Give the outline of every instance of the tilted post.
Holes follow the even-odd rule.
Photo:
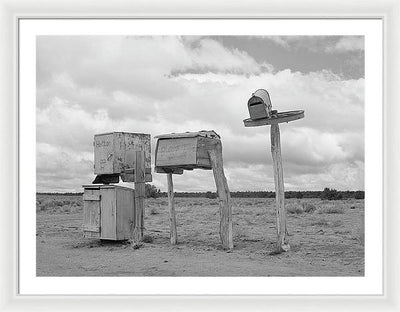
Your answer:
[[[272,124],[270,133],[271,137],[271,150],[273,162],[274,177],[276,198],[276,213],[277,242],[277,252],[288,251],[290,247],[286,234],[287,234],[286,223],[286,213],[284,199],[285,199],[284,190],[283,170],[281,152],[280,135],[279,124]]]
[[[176,245],[177,243],[177,235],[176,218],[174,200],[174,195],[173,184],[172,173],[168,173],[167,175],[168,193],[168,204],[169,210],[170,230],[170,241],[172,245]]]
[[[144,220],[144,208],[145,186],[145,156],[144,151],[136,151],[135,170],[134,174],[135,196],[135,210],[134,219],[133,236],[133,240],[134,244],[140,244],[143,238]]]
[[[216,144],[213,144],[211,148],[208,151],[212,167],[218,195],[219,196],[220,220],[220,236],[223,247],[230,250],[233,249],[233,234],[232,213],[232,209],[230,193],[227,181],[225,176],[223,167],[222,146],[221,142],[218,140]]]

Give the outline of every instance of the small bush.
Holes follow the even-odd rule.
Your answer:
[[[311,221],[310,225],[315,226],[328,226],[329,222],[325,219],[319,219],[317,220]]]
[[[307,202],[303,202],[302,204],[302,208],[305,213],[313,213],[316,209],[315,205],[312,204]]]
[[[328,206],[323,208],[318,211],[319,214],[344,214],[344,208],[340,206]]]
[[[217,194],[209,191],[207,193],[206,191],[205,197],[209,199],[215,199],[217,198]]]
[[[150,209],[149,213],[151,214],[149,215],[154,215],[159,214],[159,213],[156,207],[152,206]]]
[[[151,235],[145,234],[142,239],[143,242],[146,243],[153,243],[154,239]]]
[[[302,207],[300,205],[296,204],[288,204],[286,207],[287,212],[291,214],[302,214],[304,212]]]

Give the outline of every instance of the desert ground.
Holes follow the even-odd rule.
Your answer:
[[[127,241],[117,242],[83,238],[82,226],[83,216],[83,205],[82,196],[74,195],[45,195],[37,194],[37,209],[36,226],[37,276],[364,276],[364,200],[343,200],[325,201],[318,199],[287,199],[289,242],[292,250],[281,254],[273,254],[276,236],[275,221],[275,199],[233,198],[234,249],[230,251],[223,250],[220,243],[219,232],[219,210],[218,199],[196,198],[175,198],[176,204],[178,235],[178,244],[172,247],[169,242],[168,198],[146,199],[145,206],[145,243],[138,249],[134,249]]]

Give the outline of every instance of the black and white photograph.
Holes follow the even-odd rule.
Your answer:
[[[36,40],[36,277],[92,277],[148,276],[167,277],[365,277],[365,228],[364,223],[365,173],[365,38],[361,35],[269,36],[247,35],[41,35]]]

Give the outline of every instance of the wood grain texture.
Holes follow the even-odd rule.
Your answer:
[[[115,240],[117,239],[116,232],[116,201],[115,188],[101,188],[100,191],[101,199],[100,203],[101,209],[101,239],[106,239]]]
[[[167,175],[168,193],[168,204],[169,210],[170,230],[170,241],[172,245],[176,245],[178,240],[177,239],[177,234],[176,217],[174,201],[174,195],[173,184],[172,173],[168,173]]]
[[[210,158],[214,177],[216,185],[219,198],[220,216],[220,236],[223,248],[228,249],[233,249],[233,234],[232,213],[232,209],[230,193],[227,181],[225,176],[223,167],[222,146],[220,140],[215,140],[214,144],[210,145],[208,151]]]
[[[83,218],[83,225],[84,231],[91,231],[95,232],[100,233],[100,200],[90,200],[93,198],[100,198],[100,189],[91,189],[84,189],[84,193],[83,197],[84,201]],[[90,199],[88,200],[84,198]]]
[[[143,239],[144,219],[144,208],[145,186],[145,164],[144,160],[145,156],[143,151],[138,151],[134,154],[136,155],[135,166],[135,211],[133,231],[132,235],[132,239],[135,244],[139,244]]]
[[[130,188],[116,188],[116,205],[117,209],[116,216],[117,236],[116,240],[122,240],[129,239],[131,234],[131,230],[133,225],[134,212],[135,206],[134,195],[135,191]]]
[[[196,165],[197,141],[196,137],[191,138],[167,139],[158,139],[157,144],[156,152],[157,151],[155,167],[163,167],[185,165]]]
[[[285,123],[303,118],[304,118],[304,113],[303,109],[298,111],[293,111],[283,112],[277,113],[277,117],[265,118],[254,120],[250,118],[243,120],[245,127],[255,127],[260,126],[277,124],[287,122]]]
[[[277,252],[289,251],[290,247],[287,236],[286,219],[285,199],[284,190],[283,170],[281,153],[280,134],[279,125],[275,124],[271,126],[270,136],[271,134],[271,150],[273,162],[274,177],[276,197],[276,217],[277,239]]]
[[[115,133],[100,134],[94,135],[94,172],[96,175],[107,174],[118,174],[122,172],[127,168],[132,168],[136,165],[134,163],[135,157],[135,152],[139,150],[145,151],[145,168],[151,168],[151,153],[150,134],[119,132],[113,132]]]

